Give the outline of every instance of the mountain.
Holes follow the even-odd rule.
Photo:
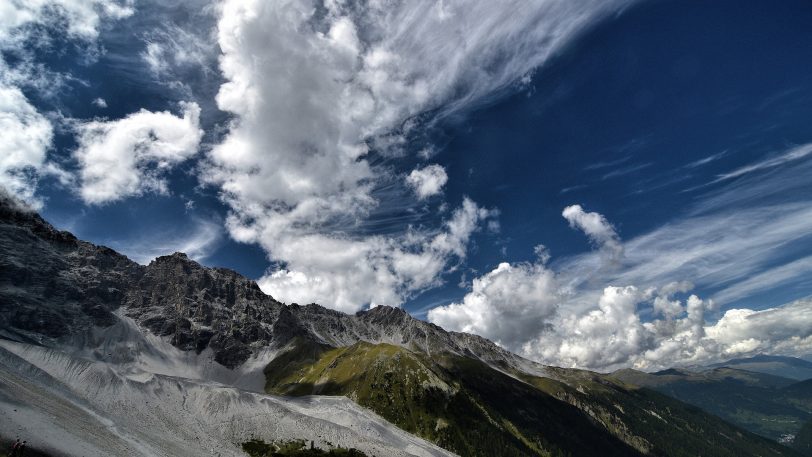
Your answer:
[[[709,368],[727,367],[756,372],[764,373],[791,379],[800,380],[812,379],[812,362],[801,358],[781,356],[774,356],[761,354],[748,358],[742,358],[729,360],[725,362],[709,365]]]
[[[794,440],[793,444],[793,448],[800,452],[803,456],[812,456],[812,421],[805,424],[799,431]]]
[[[203,267],[180,253],[157,258],[147,266],[139,265],[110,249],[88,243],[52,227],[39,216],[7,198],[0,198],[0,413],[9,420],[0,421],[0,438],[8,440],[20,435],[31,438],[33,446],[54,454],[89,455],[263,455],[286,449],[299,456],[308,441],[315,447],[310,455],[427,456],[458,455],[580,455],[769,456],[794,455],[794,451],[740,429],[702,411],[661,394],[596,373],[542,366],[517,356],[478,336],[452,332],[416,319],[399,309],[380,307],[349,316],[317,305],[286,305],[261,292],[255,283],[228,269]]]
[[[725,367],[700,371],[671,369],[651,374],[628,369],[612,373],[611,378],[630,384],[652,389],[703,409],[745,429],[775,440],[785,439],[791,435],[795,435],[803,424],[812,418],[812,380],[798,383],[794,380],[773,375]]]

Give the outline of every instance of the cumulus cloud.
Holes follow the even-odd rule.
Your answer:
[[[714,307],[713,301],[702,300],[694,294],[683,300],[676,300],[669,296],[668,286],[660,290],[639,288],[634,286],[609,286],[604,289],[595,308],[583,313],[568,313],[561,316],[554,325],[523,346],[523,352],[533,358],[553,361],[558,365],[573,367],[600,369],[606,371],[622,367],[632,366],[639,369],[659,369],[678,363],[702,362],[720,354],[715,347],[710,351],[705,347],[716,345],[705,338],[705,313]],[[669,307],[657,315],[661,318],[648,321],[642,321],[637,307],[652,300],[668,301]]]
[[[644,322],[634,308],[651,298],[652,291],[643,291],[634,287],[606,287],[597,308],[584,315],[571,315],[563,317],[557,325],[523,347],[525,354],[538,359],[554,361],[559,365],[600,369],[606,371],[629,366],[646,370],[654,370],[676,365],[701,364],[764,352],[798,356],[812,350],[812,301],[805,299],[759,311],[748,309],[730,309],[715,323],[708,322],[706,314],[715,309],[714,303],[692,295],[679,303],[683,309],[680,317],[668,316]]]
[[[283,301],[319,301],[346,309],[357,309],[365,304],[398,304],[413,291],[439,280],[445,262],[464,253],[468,236],[453,236],[450,224],[438,229],[401,227],[386,234],[364,233],[357,229],[375,212],[387,213],[387,207],[409,207],[403,194],[390,189],[411,185],[398,179],[376,158],[403,159],[408,137],[418,129],[445,116],[460,113],[509,90],[591,23],[620,6],[623,2],[589,1],[562,2],[552,1],[502,3],[453,1],[440,3],[425,1],[368,2],[361,6],[338,2],[276,2],[229,0],[223,3],[217,28],[221,71],[225,81],[217,96],[218,108],[235,116],[226,137],[211,150],[203,180],[219,187],[232,212],[227,228],[234,239],[259,243],[281,267],[263,279],[264,287]],[[419,200],[439,191],[446,176],[436,167],[416,171],[413,185]],[[477,205],[467,201],[459,211],[466,215]],[[435,247],[448,242],[444,252]],[[481,216],[467,221],[481,222]]]
[[[647,370],[657,370],[676,365],[700,364],[763,352],[792,355],[806,354],[812,349],[812,301],[807,299],[760,311],[748,309],[730,309],[714,324],[707,317],[718,308],[713,300],[702,299],[696,295],[683,296],[693,288],[689,282],[671,283],[658,289],[632,286],[607,286],[600,294],[595,305],[586,309],[565,307],[570,293],[552,270],[540,264],[503,264],[473,281],[472,289],[461,302],[432,309],[428,314],[429,321],[449,329],[480,334],[531,359],[552,365],[610,371],[625,367]],[[650,310],[650,316],[644,319],[642,310]]]
[[[18,88],[0,85],[0,129],[3,133],[3,140],[0,144],[0,184],[14,195],[30,204],[38,206],[34,194],[38,175],[46,169],[46,153],[51,146],[53,131],[50,122],[33,107]]]
[[[619,261],[623,256],[623,246],[614,228],[607,220],[604,216],[596,212],[587,212],[578,204],[566,207],[561,214],[569,223],[571,227],[579,229],[585,233],[592,243],[593,243],[609,256],[612,261]]]
[[[722,346],[722,352],[727,356],[765,352],[794,355],[806,354],[812,351],[812,299],[803,299],[782,306],[758,311],[747,309],[732,309],[727,311],[717,323],[704,329],[708,338]]]
[[[428,320],[445,328],[477,334],[488,338],[504,346],[514,348],[519,347],[529,335],[535,334],[549,325],[550,320],[554,315],[561,296],[561,290],[554,273],[541,262],[516,264],[502,263],[486,274],[473,280],[471,293],[466,294],[462,302],[435,308],[429,311],[427,316]]]
[[[259,280],[260,287],[270,295],[299,303],[317,302],[343,311],[352,312],[366,305],[374,306],[385,305],[396,306],[413,293],[439,284],[441,273],[454,269],[455,262],[464,259],[470,237],[478,228],[481,221],[491,217],[491,212],[478,206],[471,200],[465,199],[461,207],[454,212],[441,229],[433,233],[409,232],[398,238],[379,236],[357,238],[343,237],[314,233],[306,236],[295,231],[278,233],[273,226],[253,227],[262,233],[245,233],[232,227],[232,233],[253,237],[252,241],[258,241],[275,257],[286,259],[286,267],[270,273]]]
[[[812,342],[812,300],[806,299],[760,311],[749,309],[728,309],[715,323],[712,317],[717,314],[721,302],[692,294],[694,283],[680,278],[689,278],[702,285],[725,284],[717,296],[725,300],[789,280],[810,269],[807,257],[763,271],[765,260],[781,254],[779,247],[807,235],[810,223],[809,210],[796,205],[792,208],[759,208],[692,218],[675,225],[662,227],[623,244],[606,218],[596,213],[587,213],[578,205],[569,206],[563,214],[573,228],[584,231],[598,251],[557,261],[555,270],[544,265],[548,256],[544,249],[541,262],[533,264],[503,264],[474,280],[471,291],[459,302],[429,310],[427,319],[449,329],[484,335],[529,358],[553,365],[609,371],[624,367],[652,370],[678,365],[706,363],[763,352],[796,355],[808,353]],[[622,271],[595,270],[593,266],[601,264],[607,242],[615,251],[626,252]],[[516,277],[516,285],[505,279]]]
[[[425,199],[433,195],[439,194],[448,180],[448,177],[443,167],[437,164],[433,164],[422,168],[415,168],[406,178],[406,182],[414,191],[419,199]]]
[[[54,129],[48,118],[38,111],[23,93],[22,88],[30,88],[46,96],[71,77],[50,71],[47,67],[32,60],[31,51],[27,46],[31,43],[42,45],[41,41],[48,38],[40,36],[33,37],[34,26],[63,29],[66,39],[88,44],[93,42],[98,36],[101,22],[106,19],[116,20],[130,15],[134,12],[129,5],[110,1],[35,0],[31,1],[8,1],[0,3],[0,87],[0,128],[3,132],[3,140],[0,146],[0,185],[16,196],[37,207],[43,203],[35,195],[38,180],[45,175],[54,175],[61,181],[69,180],[67,173],[48,159],[48,152],[52,145]],[[4,53],[15,56],[10,61]]]
[[[172,167],[196,154],[202,134],[199,124],[200,109],[196,103],[182,103],[183,117],[166,112],[153,112],[142,110],[121,119],[109,121],[95,120],[78,124],[78,147],[73,154],[80,167],[80,194],[85,202],[95,204],[115,201],[125,197],[150,192],[166,193],[167,186],[164,176]]]

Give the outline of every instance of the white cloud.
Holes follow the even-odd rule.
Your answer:
[[[655,370],[677,365],[701,364],[764,352],[792,355],[806,354],[812,347],[812,301],[802,300],[766,310],[730,309],[715,323],[708,323],[705,315],[716,308],[714,303],[692,295],[683,301],[673,300],[682,308],[679,316],[665,316],[645,322],[635,309],[648,301],[659,292],[630,287],[607,287],[600,298],[597,308],[581,314],[564,315],[521,349],[526,356],[565,366],[597,369],[607,371],[630,366],[640,369]]]
[[[468,110],[510,89],[595,20],[621,6],[622,2],[590,1],[487,2],[373,1],[357,7],[331,1],[316,9],[315,2],[277,2],[230,0],[223,2],[218,27],[221,72],[226,80],[216,97],[219,108],[234,115],[228,134],[209,154],[203,181],[218,186],[232,213],[228,227],[234,239],[260,243],[282,269],[264,279],[265,288],[284,301],[319,301],[346,309],[357,309],[366,303],[398,304],[413,291],[439,280],[449,255],[426,255],[426,248],[450,239],[451,225],[438,230],[401,228],[381,235],[358,232],[371,213],[418,204],[403,193],[390,191],[394,186],[406,187],[383,165],[367,160],[371,148],[387,159],[403,159],[404,144],[411,131],[442,117]],[[429,192],[441,188],[439,174],[419,188]],[[444,249],[459,258],[466,249],[456,241]],[[326,292],[334,287],[339,296]]]
[[[429,310],[428,320],[450,329],[476,333],[494,339],[526,357],[549,364],[607,371],[627,366],[651,370],[677,365],[710,362],[762,352],[796,355],[807,354],[812,346],[812,300],[806,299],[762,311],[729,308],[715,324],[709,319],[722,303],[787,282],[811,270],[808,257],[777,264],[793,241],[802,240],[812,229],[812,208],[807,204],[796,203],[777,206],[747,208],[690,218],[661,227],[622,244],[610,223],[599,213],[586,213],[578,204],[567,208],[563,214],[572,226],[588,235],[599,252],[570,257],[555,263],[556,269],[537,264],[503,264],[473,281],[473,288],[461,302]],[[622,270],[600,269],[606,244],[625,254]],[[695,295],[686,296],[694,287],[694,282],[703,287],[722,287],[713,299],[702,299]],[[488,288],[495,278],[514,274],[526,288],[519,286]],[[792,183],[791,175],[777,175],[771,178]],[[529,288],[542,280],[544,287]],[[722,192],[736,192],[736,186]],[[724,198],[716,193],[714,199]]]
[[[162,229],[154,233],[129,239],[124,242],[117,240],[111,240],[106,243],[112,247],[137,262],[145,265],[157,257],[177,252],[185,253],[192,259],[199,262],[204,261],[221,242],[223,238],[224,232],[221,221],[192,218],[192,228],[181,227],[171,230]]]
[[[472,290],[462,302],[432,309],[428,313],[428,320],[448,329],[475,333],[492,339],[529,358],[553,365],[609,371],[624,367],[653,370],[679,365],[700,364],[763,352],[792,355],[807,354],[812,348],[812,301],[807,299],[760,311],[745,309],[730,309],[715,323],[708,322],[707,315],[716,310],[716,303],[694,295],[677,299],[673,294],[684,294],[692,288],[689,283],[670,283],[659,289],[630,286],[607,286],[599,295],[594,305],[585,309],[567,306],[568,291],[554,272],[540,264],[516,264],[501,263],[496,269],[474,280]],[[643,309],[652,310],[651,319],[644,319],[640,314]]]
[[[501,263],[494,270],[473,280],[471,293],[466,294],[462,302],[435,308],[429,311],[427,317],[430,321],[445,328],[476,334],[486,337],[504,346],[515,348],[521,345],[527,336],[534,334],[547,325],[555,313],[557,305],[561,298],[561,292],[554,273],[541,262],[515,264]]]
[[[0,41],[5,42],[20,38],[19,29],[31,24],[46,24],[62,22],[66,24],[69,37],[73,39],[95,40],[98,36],[102,19],[120,19],[131,15],[135,12],[129,2],[119,2],[103,0],[11,0],[0,3]]]
[[[749,272],[739,278],[734,282],[713,295],[715,300],[725,303],[732,303],[740,299],[746,298],[754,294],[775,288],[779,286],[788,285],[792,282],[797,283],[807,280],[812,272],[812,257],[811,255],[776,266],[763,268],[760,272]]]
[[[716,324],[705,329],[708,338],[720,344],[724,355],[729,357],[762,352],[793,355],[808,354],[812,349],[812,299],[803,299],[779,307],[756,311],[745,309],[729,309]]]
[[[314,302],[347,312],[353,312],[368,304],[372,306],[385,305],[396,306],[413,293],[439,284],[441,273],[454,269],[454,262],[464,259],[470,237],[478,228],[481,221],[491,217],[491,212],[480,207],[466,198],[461,208],[457,209],[444,224],[441,230],[432,233],[410,232],[399,238],[379,236],[354,238],[314,233],[307,235],[295,231],[277,232],[274,226],[259,227],[255,225],[247,230],[244,225],[231,221],[232,234],[246,237],[244,241],[258,241],[275,257],[286,259],[286,267],[270,273],[259,280],[260,287],[272,296],[289,302],[308,303]]]
[[[714,154],[705,157],[689,163],[683,166],[686,168],[695,168],[703,166],[720,159],[726,156],[729,152],[728,150],[724,150],[724,151]]]
[[[431,196],[441,193],[443,187],[449,179],[443,167],[437,164],[433,164],[422,168],[415,168],[406,178],[406,182],[414,191],[419,199],[425,199]]]
[[[71,179],[68,174],[48,159],[48,151],[52,144],[54,128],[49,120],[35,108],[22,92],[21,88],[31,88],[46,97],[63,85],[71,76],[51,71],[45,66],[34,62],[26,45],[28,39],[33,37],[38,44],[44,37],[32,35],[34,25],[64,29],[65,38],[85,43],[92,43],[98,36],[102,21],[106,19],[119,19],[130,15],[134,12],[129,5],[110,1],[54,0],[0,1],[0,51],[11,53],[16,57],[10,63],[0,53],[0,128],[3,132],[3,140],[0,146],[0,185],[36,208],[43,203],[36,197],[36,189],[39,179],[45,175],[54,175],[61,181],[66,182]]]
[[[99,108],[107,108],[107,101],[100,97],[95,99],[92,102],[93,105]]]
[[[705,313],[713,309],[714,303],[692,295],[685,300],[676,300],[668,295],[670,286],[660,289],[642,289],[632,286],[619,287],[609,286],[604,289],[598,301],[598,306],[583,313],[565,313],[537,337],[525,344],[522,349],[525,354],[533,358],[553,361],[557,365],[573,367],[598,369],[604,371],[631,366],[640,369],[659,369],[683,363],[697,363],[715,359],[720,355],[715,342],[706,338]],[[669,301],[669,307],[661,318],[645,322],[641,319],[637,307],[652,300]]]
[[[584,232],[591,241],[604,252],[608,254],[609,258],[613,261],[619,261],[623,256],[624,250],[619,237],[614,228],[606,219],[603,215],[595,212],[585,212],[580,205],[572,205],[567,207],[563,210],[562,215],[569,223],[571,227],[579,229]]]
[[[167,191],[164,176],[172,167],[196,154],[202,134],[199,124],[200,109],[196,103],[182,103],[183,116],[179,117],[167,112],[151,112],[143,110],[121,119],[109,121],[96,120],[82,123],[77,127],[79,132],[78,139],[79,145],[74,155],[80,167],[80,196],[88,203],[96,204],[114,201],[126,197],[152,191],[163,193]]]
[[[185,84],[181,80],[185,71],[189,70],[207,75],[215,72],[217,55],[215,38],[209,28],[201,26],[199,18],[194,18],[194,15],[206,16],[210,14],[205,6],[198,5],[190,7],[197,10],[192,13],[193,19],[188,19],[180,25],[174,22],[165,24],[161,27],[148,31],[145,36],[145,49],[140,55],[141,59],[147,64],[153,77],[159,81],[163,81],[176,86]]]
[[[724,174],[720,175],[712,182],[716,182],[736,178],[755,171],[772,168],[791,162],[797,161],[806,157],[812,153],[812,144],[804,144],[789,149],[776,156],[751,164],[741,167]]]
[[[0,143],[0,184],[14,195],[37,207],[38,203],[34,195],[38,175],[46,169],[46,156],[54,135],[51,123],[34,108],[18,88],[0,84],[0,129],[3,133],[3,139]]]
[[[149,67],[152,73],[157,75],[166,71],[168,67],[164,54],[165,52],[164,47],[159,43],[152,42],[147,43],[145,51],[141,55],[141,57]]]

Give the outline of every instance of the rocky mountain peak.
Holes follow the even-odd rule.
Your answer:
[[[146,266],[139,265],[111,249],[78,240],[71,233],[58,231],[32,211],[14,205],[13,200],[0,200],[0,336],[47,345],[97,327],[108,327],[118,321],[113,312],[118,310],[138,325],[184,351],[200,352],[211,349],[214,360],[229,368],[236,368],[264,348],[283,348],[295,339],[336,347],[363,342],[392,344],[426,353],[445,352],[468,355],[501,366],[529,363],[484,339],[465,334],[449,333],[434,325],[414,318],[401,308],[381,306],[350,315],[316,305],[286,305],[263,293],[255,282],[230,269],[205,267],[181,252],[156,258]]]

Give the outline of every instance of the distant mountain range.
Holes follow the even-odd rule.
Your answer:
[[[753,357],[733,359],[725,362],[709,365],[709,368],[728,367],[755,372],[764,373],[791,379],[800,380],[812,379],[812,362],[801,358],[766,355],[761,354]]]
[[[52,455],[108,456],[113,455],[233,456],[295,451],[309,443],[316,454],[383,456],[643,456],[792,456],[797,452],[673,398],[640,385],[663,376],[689,377],[693,374],[602,374],[538,365],[475,335],[452,332],[413,318],[400,309],[380,307],[349,316],[317,305],[286,305],[261,292],[255,283],[228,269],[203,267],[180,253],[158,258],[144,267],[109,249],[88,243],[57,229],[11,199],[0,197],[0,417],[0,439],[28,438],[32,447]],[[808,387],[764,374],[737,374],[742,385],[764,385],[793,399],[803,399]]]
[[[609,377],[629,384],[652,389],[703,409],[745,429],[772,439],[792,442],[804,425],[812,419],[812,379],[803,381],[725,366],[695,371],[678,369],[671,369],[653,373],[646,373],[628,369],[615,372]],[[781,364],[796,364],[797,358],[770,358],[770,367],[774,368]],[[733,361],[732,366],[750,366],[752,358]],[[764,355],[755,358],[759,367],[763,365]]]

